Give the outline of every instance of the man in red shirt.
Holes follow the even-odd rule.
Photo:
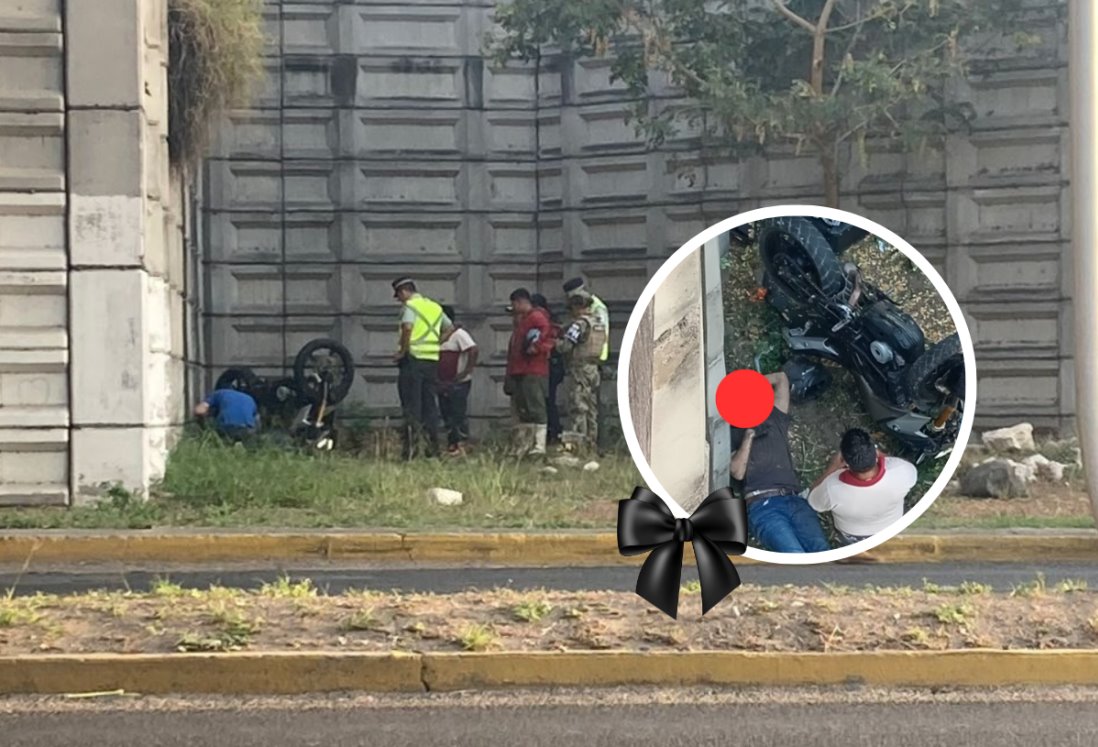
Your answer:
[[[508,349],[505,390],[512,398],[513,409],[519,419],[516,441],[524,447],[532,442],[531,454],[544,454],[546,449],[547,431],[547,408],[549,357],[554,345],[548,316],[544,310],[534,306],[530,292],[524,288],[518,288],[510,296],[515,323]]]

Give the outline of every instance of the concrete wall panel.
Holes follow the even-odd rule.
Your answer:
[[[456,303],[491,357],[474,390],[474,414],[497,411],[500,354],[510,324],[499,308],[516,285],[535,287],[559,302],[561,279],[582,273],[610,306],[615,337],[623,329],[634,300],[663,258],[706,226],[745,209],[794,201],[819,202],[822,193],[820,168],[813,155],[788,149],[741,161],[699,151],[697,131],[678,132],[667,151],[647,152],[625,117],[629,104],[621,83],[611,83],[609,60],[568,60],[549,50],[536,62],[498,66],[481,56],[482,34],[490,28],[491,2],[398,2],[296,2],[270,6],[271,41],[267,83],[251,111],[235,113],[223,129],[206,181],[206,256],[211,287],[211,365],[246,361],[278,366],[291,334],[279,318],[284,300],[291,320],[333,318],[365,368],[353,399],[392,406],[392,372],[384,361],[392,344],[391,278],[401,273],[416,276],[428,294]],[[993,65],[976,65],[971,80],[954,86],[953,96],[976,106],[971,132],[951,135],[944,146],[907,152],[894,143],[867,142],[864,163],[853,146],[842,149],[843,203],[907,237],[936,265],[956,293],[981,341],[982,383],[993,405],[979,425],[1032,415],[1051,427],[1067,427],[1072,413],[1010,392],[1029,374],[1001,367],[1008,355],[1043,355],[1036,379],[1055,382],[1060,403],[1069,401],[1070,344],[1062,331],[1069,287],[1066,124],[1067,98],[1063,4],[1032,10],[1025,26],[1047,38],[1022,53],[992,45]],[[675,92],[657,76],[658,107],[675,106]],[[999,309],[1032,310],[1022,324],[1009,325]],[[262,267],[249,274],[234,266],[249,263]],[[288,295],[275,295],[275,277]]]

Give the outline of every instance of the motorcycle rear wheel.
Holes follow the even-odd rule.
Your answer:
[[[217,379],[214,386],[215,390],[228,389],[232,389],[252,394],[257,387],[258,381],[258,377],[250,368],[244,367],[226,369]]]
[[[950,397],[957,397],[963,400],[965,387],[965,368],[962,348],[958,334],[954,333],[931,346],[909,367],[905,374],[904,383],[910,398],[923,407],[936,407]]]
[[[817,291],[827,298],[835,297],[845,289],[846,283],[839,260],[827,239],[815,224],[809,218],[795,217],[782,217],[764,222],[758,232],[758,245],[763,266],[769,279],[785,294],[800,302],[806,302]],[[805,282],[796,282],[795,277],[801,278]]]

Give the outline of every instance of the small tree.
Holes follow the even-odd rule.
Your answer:
[[[904,140],[909,146],[939,139],[950,127],[970,120],[971,108],[944,99],[946,81],[965,72],[967,61],[978,47],[1010,31],[1017,44],[1033,43],[1033,37],[1010,28],[1021,0],[615,0],[511,0],[496,10],[501,32],[491,43],[492,52],[501,62],[511,58],[533,59],[545,45],[558,46],[565,55],[613,56],[612,77],[625,83],[637,101],[632,118],[651,144],[659,145],[685,122],[704,133],[706,143],[736,154],[763,152],[772,142],[794,143],[798,153],[806,149],[818,156],[826,205],[838,207],[841,179],[838,158],[842,144],[852,142],[863,159],[868,135]],[[662,75],[686,95],[681,102],[662,106],[649,95],[651,74]]]

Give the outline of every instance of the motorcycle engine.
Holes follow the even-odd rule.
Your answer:
[[[903,312],[891,302],[883,300],[874,304],[863,316],[863,328],[870,341],[870,351],[876,361],[882,365],[894,364],[896,368],[901,368],[913,362],[925,349],[925,339],[921,329],[912,317]]]

